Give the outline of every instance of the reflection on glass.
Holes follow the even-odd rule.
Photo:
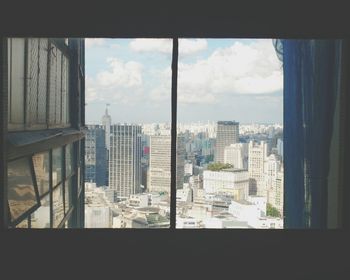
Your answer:
[[[62,184],[61,184],[53,190],[53,227],[56,229],[64,217],[63,190]]]
[[[9,162],[8,167],[8,198],[10,210],[12,221],[16,219],[24,213],[33,207],[38,203],[31,174],[31,170],[28,158],[23,158],[15,161]]]
[[[52,150],[52,178],[53,186],[56,186],[62,179],[62,148],[60,147]]]
[[[49,190],[49,152],[44,152],[46,153],[42,153],[34,155],[32,159],[34,167],[36,178],[39,194],[40,196],[48,192]]]
[[[72,204],[72,194],[71,196],[72,190],[72,181],[74,177],[74,176],[66,180],[65,185],[65,214],[67,214]]]
[[[50,228],[50,197],[51,196],[47,195],[41,200],[41,205],[31,216],[31,228]]]
[[[16,224],[16,228],[28,228],[28,219],[27,218],[25,219],[17,225]]]
[[[66,179],[72,173],[73,169],[73,143],[69,144],[68,144],[65,149],[66,163]]]

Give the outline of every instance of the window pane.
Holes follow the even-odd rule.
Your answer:
[[[31,39],[27,39],[28,45],[27,70],[27,79],[26,81],[27,95],[26,114],[27,112],[26,121],[26,126],[30,126],[37,123],[37,115],[38,109],[37,111],[38,89],[38,65],[39,43],[39,39],[35,39],[29,38]]]
[[[9,104],[10,114],[9,123],[14,124],[24,124],[24,96],[25,74],[25,39],[12,38],[8,40],[9,46],[9,52],[8,56],[9,60],[8,64],[9,78],[9,91],[10,95],[9,100]]]
[[[60,185],[53,190],[53,226],[54,228],[58,227],[58,226],[64,217],[64,204],[63,198],[64,200],[63,193],[63,188],[61,183]]]
[[[51,196],[47,195],[41,200],[41,205],[31,216],[31,228],[50,228],[50,197]]]
[[[69,80],[68,76],[69,70],[69,62],[68,58],[64,55],[62,55],[62,123],[64,124],[69,123]]]
[[[277,214],[282,207],[283,181],[283,162],[277,142],[283,140],[283,72],[271,39],[179,39],[178,97],[178,136],[184,138],[185,152],[185,168],[177,164],[177,228],[283,228],[283,219]],[[177,156],[182,153],[179,146],[177,146]],[[185,171],[184,178],[179,172]]]
[[[53,149],[52,152],[52,178],[53,186],[55,186],[60,182],[62,181],[62,147],[58,147],[60,148]]]
[[[17,225],[16,224],[16,228],[28,228],[28,219],[27,218],[25,219]]]
[[[66,180],[65,185],[65,214],[67,214],[72,205],[72,181],[74,180],[75,176],[72,177]]]
[[[171,175],[170,169],[171,161],[170,157],[171,145],[171,79],[172,39],[86,39],[86,90],[87,94],[86,121],[89,125],[85,140],[85,221],[86,227],[143,228],[168,228],[170,224],[169,214],[170,210],[170,187]],[[101,66],[97,72],[94,66],[96,63]]]
[[[46,115],[47,89],[47,74],[48,52],[48,39],[43,38],[39,38],[39,54],[38,58],[39,68],[38,95],[38,111],[37,122],[41,124],[47,124]]]
[[[73,170],[73,143],[69,144],[65,147],[66,167],[66,178],[70,175],[72,174]]]
[[[29,210],[34,207],[38,204],[31,172],[30,162],[28,158],[23,158],[15,161],[9,162],[8,167],[8,198],[10,210],[12,221],[16,219]]]
[[[36,179],[39,193],[40,196],[44,194],[49,191],[49,171],[50,173],[49,166],[49,152],[44,152],[46,153],[42,153],[34,155],[32,159],[33,159],[33,163],[35,172]]]

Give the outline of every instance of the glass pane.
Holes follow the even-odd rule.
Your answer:
[[[170,186],[171,176],[170,172],[171,130],[171,79],[172,39],[99,39],[85,39],[86,63],[86,121],[89,125],[85,140],[85,211],[85,223],[87,227],[140,228],[168,228],[170,224]],[[95,65],[100,65],[97,72]]]
[[[56,50],[56,74],[55,78],[56,94],[56,99],[55,110],[56,114],[55,121],[56,124],[62,124],[61,114],[62,112],[62,89],[61,85],[62,86],[61,82],[62,76],[62,53],[57,47]]]
[[[58,147],[60,148],[53,149],[52,152],[52,178],[53,186],[56,186],[62,179],[62,147]]]
[[[53,227],[56,229],[64,217],[64,203],[63,198],[64,200],[63,193],[63,188],[61,183],[58,187],[53,190]]]
[[[31,228],[50,228],[50,197],[51,196],[47,195],[41,200],[41,205],[31,216]]]
[[[66,180],[65,185],[65,214],[67,214],[69,210],[72,205],[72,181],[74,180],[75,176],[72,177]]]
[[[50,173],[49,166],[49,152],[47,152],[43,153],[37,154],[32,157],[35,173],[38,188],[39,194],[40,196],[44,194],[49,191],[49,171]]]
[[[17,225],[16,224],[15,228],[28,228],[28,219],[27,218],[25,219]]]
[[[37,109],[38,115],[38,123],[46,124],[46,107],[47,97],[46,99],[47,93],[47,74],[48,52],[48,39],[43,38],[39,38],[39,54],[38,58],[39,68],[38,95],[38,111]]]
[[[69,62],[68,58],[64,55],[62,55],[62,123],[64,124],[69,123],[69,102],[68,97],[69,99],[69,86],[68,82],[69,65],[68,61]]]
[[[278,209],[282,209],[283,163],[277,144],[278,139],[282,140],[283,130],[283,72],[271,39],[179,39],[178,97],[178,136],[184,138],[186,170],[183,181],[180,174],[177,178],[177,228],[283,228],[283,220],[277,215]],[[183,166],[177,166],[177,172],[183,171]],[[181,153],[179,145],[176,153]]]
[[[9,162],[8,167],[8,198],[10,210],[12,221],[16,219],[29,210],[38,204],[37,198],[35,192],[31,171],[30,162],[28,158],[23,158],[15,161]]]
[[[39,70],[38,65],[39,43],[39,39],[31,38],[27,40],[28,44],[27,68],[27,75],[26,86],[27,90],[26,119],[26,125],[27,127],[37,123],[37,116],[38,108],[37,110],[38,92],[38,74]]]
[[[73,143],[69,144],[65,147],[66,167],[66,178],[70,175],[72,174],[73,170]]]
[[[9,61],[8,65],[9,77],[10,84],[9,85],[10,96],[9,101],[9,107],[11,112],[9,122],[15,124],[24,124],[24,96],[25,74],[25,39],[12,38],[8,40],[9,44]]]

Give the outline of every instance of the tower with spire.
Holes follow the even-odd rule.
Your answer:
[[[111,117],[108,113],[108,106],[111,105],[107,103],[106,105],[105,114],[102,118],[102,124],[104,128],[105,132],[105,141],[106,147],[109,152],[110,148],[110,133],[111,121]]]

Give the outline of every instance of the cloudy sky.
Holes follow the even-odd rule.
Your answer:
[[[235,120],[244,123],[256,122],[261,123],[282,122],[283,114],[283,76],[281,63],[277,58],[271,40],[253,39],[179,39],[178,105],[178,118],[179,122],[230,120]],[[86,39],[86,115],[87,123],[99,123],[106,107],[106,103],[110,103],[109,110],[113,123],[122,122],[142,123],[157,122],[171,122],[171,65],[172,39]]]

